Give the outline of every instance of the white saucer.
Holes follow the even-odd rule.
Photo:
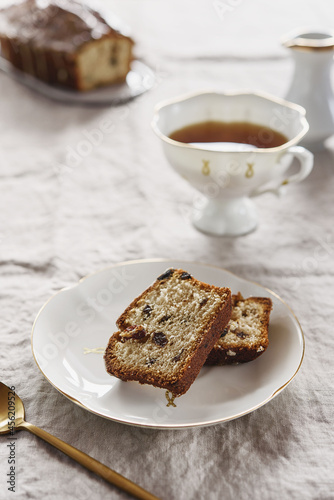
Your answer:
[[[83,279],[73,287],[61,290],[42,307],[34,323],[32,333],[32,348],[35,361],[47,380],[65,396],[82,407],[98,415],[122,423],[151,428],[170,429],[210,425],[231,420],[251,412],[267,403],[287,386],[299,370],[304,354],[304,338],[299,322],[289,307],[274,292],[238,277],[223,269],[199,263],[165,260],[146,260],[122,263],[98,272]],[[123,382],[107,373],[105,369],[102,352],[84,354],[85,349],[105,348],[109,338],[116,330],[115,321],[129,303],[147,287],[165,270],[170,267],[185,269],[198,279],[214,285],[231,287],[232,293],[241,292],[243,296],[269,296],[273,302],[269,332],[269,347],[259,358],[249,363],[222,367],[204,367],[186,394],[175,400],[176,407],[168,406],[164,390],[135,382]]]
[[[81,92],[56,86],[50,85],[32,76],[17,69],[6,60],[0,56],[0,70],[6,73],[13,79],[35,91],[36,91],[51,99],[70,104],[97,105],[118,105],[126,102],[142,94],[152,88],[155,82],[155,77],[153,71],[143,63],[136,60],[132,62],[131,69],[126,78],[126,83],[114,85],[99,88],[91,91]]]

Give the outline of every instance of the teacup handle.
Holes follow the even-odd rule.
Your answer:
[[[271,193],[275,194],[279,196],[281,193],[283,188],[288,184],[301,182],[303,180],[309,175],[312,170],[313,166],[314,157],[312,153],[308,150],[301,146],[294,146],[290,147],[286,154],[292,154],[299,160],[300,164],[300,169],[298,173],[292,175],[287,177],[282,181],[281,181],[277,187],[265,188],[267,187],[260,187],[256,189],[251,193],[250,197],[255,197],[261,195],[265,193]]]

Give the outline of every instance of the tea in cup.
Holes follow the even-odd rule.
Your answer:
[[[257,225],[257,217],[253,198],[267,192],[279,194],[286,185],[302,181],[308,176],[313,167],[313,155],[306,149],[296,145],[309,130],[304,108],[284,100],[260,93],[229,93],[201,92],[180,97],[157,105],[152,123],[152,127],[162,142],[164,152],[173,169],[204,195],[203,202],[194,205],[192,220],[196,228],[206,233],[217,235],[242,235],[254,230]],[[298,174],[286,175],[294,156],[299,160],[300,168]]]

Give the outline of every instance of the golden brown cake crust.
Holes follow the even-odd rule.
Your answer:
[[[135,380],[143,384],[151,384],[157,387],[166,389],[177,395],[184,394],[189,388],[196,378],[207,357],[229,320],[231,312],[231,293],[229,289],[210,286],[191,277],[192,282],[196,288],[209,292],[213,290],[221,296],[222,300],[222,305],[206,324],[204,330],[199,338],[191,345],[190,354],[182,365],[179,370],[168,376],[151,367],[138,368],[129,366],[125,363],[119,361],[115,348],[120,340],[120,332],[124,332],[128,328],[132,326],[128,320],[129,313],[153,290],[160,286],[164,283],[164,278],[159,277],[153,284],[131,303],[117,321],[117,325],[121,331],[112,336],[106,349],[104,357],[107,371],[111,374],[125,381],[131,380]],[[187,271],[179,270],[171,270],[175,276],[180,276]],[[168,280],[168,271],[165,273]]]
[[[51,50],[74,55],[83,44],[98,40],[106,36],[119,37],[126,36],[104,19],[100,13],[75,0],[25,0],[0,10],[0,31],[1,37],[21,42],[42,50]]]
[[[231,319],[226,329],[222,331],[221,336],[210,353],[205,363],[207,365],[223,365],[250,362],[255,359],[265,352],[269,344],[268,332],[270,315],[272,308],[272,302],[270,298],[262,297],[250,297],[245,300],[240,293],[232,296],[232,310]],[[242,322],[238,321],[235,314],[235,307],[242,307],[247,306],[252,307],[257,310],[260,317],[258,321],[259,325],[253,324],[256,329],[256,337],[249,339],[246,334],[242,330]],[[234,338],[231,333],[227,336],[230,328],[233,321],[238,324],[236,325]],[[254,323],[251,311],[244,314],[249,317]]]

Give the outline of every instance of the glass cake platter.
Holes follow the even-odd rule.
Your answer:
[[[125,103],[151,89],[155,83],[155,78],[154,73],[147,65],[140,61],[134,60],[131,65],[131,69],[126,78],[125,83],[107,86],[92,90],[83,92],[48,84],[32,76],[17,69],[9,62],[0,56],[0,70],[8,75],[15,80],[33,90],[42,94],[48,98],[70,104],[93,105],[117,105]]]
[[[296,375],[303,360],[305,344],[303,333],[299,323],[289,306],[275,293],[259,285],[245,280],[226,270],[209,265],[191,262],[158,259],[120,263],[85,277],[71,287],[63,289],[46,302],[38,314],[33,326],[31,339],[33,355],[39,368],[47,380],[63,395],[83,408],[102,417],[126,424],[150,428],[177,429],[223,423],[243,416],[266,404],[283,391]],[[173,400],[165,390],[136,382],[124,382],[108,374],[104,367],[103,352],[110,337],[116,330],[115,321],[130,302],[152,283],[160,274],[170,267],[181,268],[189,272],[196,278],[212,285],[230,287],[233,293],[241,292],[244,297],[253,296],[270,297],[273,303],[269,329],[269,346],[263,354],[252,362],[236,365],[204,367],[186,394]]]

